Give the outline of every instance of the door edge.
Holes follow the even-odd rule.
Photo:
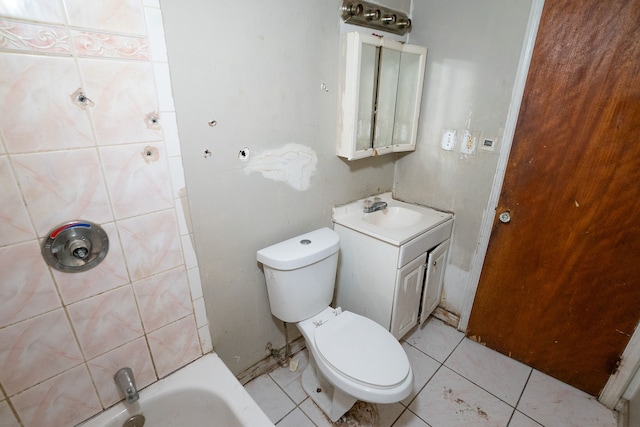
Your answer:
[[[501,149],[488,203],[483,215],[477,248],[472,261],[472,267],[466,285],[466,292],[458,329],[462,332],[466,332],[481,273],[487,250],[495,216],[495,212],[501,192],[521,104],[523,99],[525,87],[539,25],[545,0],[533,0],[517,69],[515,82],[509,107]]]

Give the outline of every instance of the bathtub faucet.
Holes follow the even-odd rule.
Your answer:
[[[364,207],[363,209],[364,213],[369,213],[388,208],[387,207],[387,203],[376,198],[373,203],[369,200],[365,200],[364,203]]]
[[[131,368],[125,367],[118,370],[114,377],[115,382],[118,387],[126,397],[127,403],[131,404],[135,402],[139,399],[139,394],[137,389],[135,383],[133,372]]]

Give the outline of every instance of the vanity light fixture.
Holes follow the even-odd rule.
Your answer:
[[[398,11],[376,4],[363,1],[359,1],[343,0],[343,4],[341,8],[341,15],[344,22],[355,25],[362,26],[395,34],[403,35],[411,30],[412,25],[411,21],[404,12]]]

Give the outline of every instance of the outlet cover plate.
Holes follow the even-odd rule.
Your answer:
[[[455,130],[445,129],[442,134],[441,147],[443,150],[452,151],[454,150],[455,146],[457,132]]]
[[[464,154],[474,154],[476,147],[478,139],[478,132],[468,131],[470,130],[464,130],[462,133],[460,145],[460,152]]]

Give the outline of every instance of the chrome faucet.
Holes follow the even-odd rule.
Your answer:
[[[131,368],[125,367],[118,370],[114,377],[116,384],[125,396],[128,404],[136,402],[139,398],[139,394],[137,389],[135,383],[133,372]]]
[[[387,202],[382,201],[378,198],[376,197],[372,203],[372,201],[368,199],[364,201],[364,205],[363,212],[365,213],[369,213],[373,212],[387,208]]]

